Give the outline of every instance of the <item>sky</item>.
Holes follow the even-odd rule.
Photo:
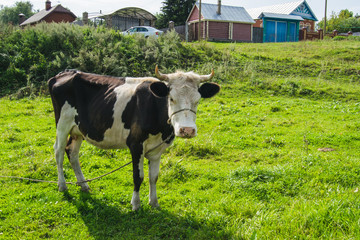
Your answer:
[[[53,6],[59,4],[71,10],[76,16],[81,17],[83,12],[87,12],[89,13],[102,11],[104,13],[109,12],[126,7],[137,7],[142,8],[154,14],[160,12],[160,9],[164,0],[103,0],[99,1],[91,0],[51,0]],[[327,0],[327,17],[329,18],[332,12],[339,13],[340,10],[347,9],[352,11],[356,16],[357,12],[360,16],[360,0]],[[239,6],[243,7],[246,9],[261,7],[296,1],[298,0],[222,0],[222,5]],[[307,2],[314,13],[319,20],[323,19],[325,12],[325,0],[307,0]],[[34,10],[41,10],[45,8],[45,0],[26,0],[33,4]],[[0,5],[11,7],[17,2],[22,0],[0,0]],[[202,0],[203,3],[210,3],[217,4],[217,0]]]

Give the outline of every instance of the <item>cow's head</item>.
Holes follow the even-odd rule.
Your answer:
[[[150,85],[150,89],[153,94],[158,97],[167,97],[168,101],[168,106],[169,122],[174,128],[176,137],[191,138],[197,136],[196,117],[197,108],[200,98],[210,98],[220,91],[220,86],[215,83],[207,83],[214,77],[214,73],[213,69],[210,75],[199,75],[193,72],[178,72],[170,74],[164,74],[160,73],[156,65],[155,73],[160,82],[155,82]]]

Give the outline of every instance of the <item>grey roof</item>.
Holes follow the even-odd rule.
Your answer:
[[[60,5],[55,6],[48,10],[42,10],[39,12],[35,14],[23,22],[23,23],[19,25],[22,26],[38,22],[42,21],[43,19],[51,13],[56,12],[68,13],[72,15],[76,18],[76,15],[75,15],[70,11],[59,4]]]
[[[300,16],[284,14],[270,13],[263,12],[260,16],[260,18],[268,18],[283,19],[290,20],[301,21],[305,20]]]
[[[268,6],[257,8],[249,9],[247,10],[253,19],[259,19],[260,14],[264,12],[268,13],[272,13],[294,15],[298,15],[306,19],[309,19],[317,21],[317,19],[315,15],[308,4],[307,4],[306,0],[299,0],[301,1],[296,1],[287,3]],[[308,13],[299,13],[298,8],[303,5],[305,5],[309,11]]]
[[[156,18],[154,15],[147,11],[143,9],[135,7],[126,7],[128,8],[124,8],[113,11],[106,13],[90,13],[89,15],[89,19],[94,18],[104,18],[107,16],[111,16],[116,15],[122,17],[134,18],[138,19],[151,20],[155,20]]]
[[[248,13],[243,7],[230,6],[224,5],[221,6],[221,13],[219,16],[217,13],[218,5],[216,4],[212,4],[202,3],[201,6],[201,12],[204,20],[222,21],[225,22],[233,22],[246,23],[253,24],[255,23],[251,16]],[[196,2],[196,7],[198,7],[200,3]]]

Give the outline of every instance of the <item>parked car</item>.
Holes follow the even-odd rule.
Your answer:
[[[135,26],[123,32],[122,33],[122,34],[127,35],[139,34],[143,34],[145,37],[154,36],[158,37],[159,35],[163,34],[163,31],[157,29],[152,27],[146,26]]]

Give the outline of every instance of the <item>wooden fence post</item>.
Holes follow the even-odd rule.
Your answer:
[[[336,29],[335,30],[334,29],[332,33],[333,37],[334,37],[338,35],[338,31]]]
[[[301,30],[303,30],[303,34],[304,38],[303,40],[307,40],[307,28],[305,27]]]
[[[320,41],[321,39],[322,41],[324,37],[324,33],[322,29],[319,29],[318,32]]]

